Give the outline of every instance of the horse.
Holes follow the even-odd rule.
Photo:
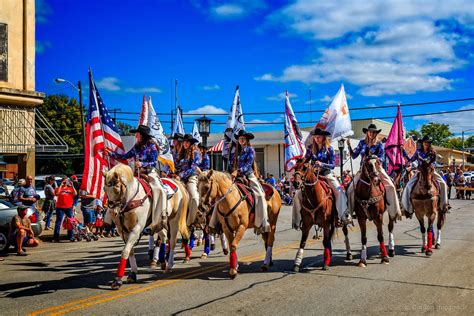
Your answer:
[[[403,169],[395,171],[395,173],[392,179],[395,185],[395,186],[399,199],[401,199],[403,190],[406,185],[411,177],[414,175],[414,172],[410,169],[403,168]]]
[[[433,224],[438,214],[437,226],[438,232],[435,248],[439,249],[441,245],[441,230],[445,220],[446,212],[442,210],[438,213],[439,203],[439,188],[435,186],[433,180],[434,168],[431,163],[422,162],[419,168],[418,179],[413,188],[410,195],[410,200],[413,206],[417,218],[420,224],[420,230],[422,234],[422,245],[421,252],[424,252],[428,256],[432,255],[433,238],[434,234]],[[428,220],[428,237],[426,241],[426,230],[424,220],[426,216]]]
[[[373,220],[377,228],[377,238],[380,245],[381,263],[385,264],[389,264],[389,258],[384,241],[383,230],[383,215],[386,209],[385,191],[379,177],[379,168],[381,168],[381,163],[379,159],[376,155],[370,155],[364,158],[360,178],[355,187],[355,203],[354,208],[361,231],[361,237],[362,247],[360,260],[357,266],[366,268],[367,264],[367,239],[366,235],[367,227],[367,220]],[[390,256],[394,256],[394,245],[393,232],[394,220],[390,218],[389,227],[389,244]]]
[[[198,190],[200,194],[200,208],[211,211],[215,209],[218,218],[229,244],[230,251],[229,258],[229,278],[234,279],[237,275],[237,247],[246,230],[252,227],[253,215],[251,219],[251,206],[245,201],[249,198],[248,194],[243,194],[239,189],[229,174],[217,171],[209,170],[211,171],[198,171]],[[264,241],[266,253],[265,259],[261,267],[261,271],[267,271],[272,262],[272,250],[274,242],[277,221],[281,206],[281,197],[273,187],[273,194],[267,202],[268,206],[268,217],[271,227],[270,232],[262,233],[262,237]]]
[[[137,244],[144,229],[151,225],[152,231],[158,231],[162,241],[166,243],[169,228],[170,232],[170,252],[167,264],[167,271],[170,272],[174,263],[174,249],[178,231],[187,238],[188,234],[186,223],[188,197],[185,188],[177,181],[173,181],[178,189],[171,199],[167,200],[160,189],[161,183],[157,175],[149,174],[151,185],[146,184],[143,179],[135,177],[132,170],[128,165],[119,164],[104,174],[105,182],[104,189],[108,199],[108,214],[116,225],[118,231],[125,243],[116,273],[116,277],[111,286],[113,290],[118,290],[122,285],[122,279],[126,268],[127,258],[130,262],[131,272],[127,278],[127,283],[136,283],[138,270],[133,248]]]
[[[319,168],[316,174],[314,168],[308,167],[304,175],[304,180],[302,188],[301,210],[302,228],[301,226],[302,235],[299,248],[296,255],[293,268],[293,272],[299,272],[303,257],[304,248],[311,228],[315,225],[323,229],[324,261],[323,266],[323,270],[328,270],[332,253],[331,240],[336,227],[337,215],[335,197],[329,185],[323,183],[324,177],[319,176]]]

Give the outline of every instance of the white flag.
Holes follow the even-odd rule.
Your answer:
[[[159,148],[159,155],[158,159],[160,163],[169,166],[170,170],[174,173],[174,162],[168,140],[164,134],[164,130],[152,104],[152,100],[149,96],[148,103],[148,113],[147,126],[150,127],[150,133],[155,139]]]
[[[285,171],[290,172],[295,166],[297,160],[304,157],[306,152],[306,149],[304,145],[303,138],[302,134],[299,128],[297,120],[292,108],[289,98],[288,92],[286,92],[285,107],[284,133],[285,137]]]
[[[353,135],[354,133],[352,129],[351,121],[345,93],[344,87],[341,83],[341,87],[331,103],[322,116],[320,120],[315,127],[320,128],[330,133],[331,133],[331,139],[332,141],[347,137]]]
[[[197,127],[197,123],[195,120],[193,128],[192,133],[193,138],[198,140],[200,144],[202,142],[202,138],[199,132],[198,125]]]
[[[241,130],[245,130],[245,125],[243,115],[242,107],[240,101],[239,90],[239,86],[237,86],[236,89],[232,105],[231,107],[226,125],[225,136],[226,134],[224,145],[222,152],[222,157],[227,157],[229,154],[228,149],[229,151],[230,143],[232,141],[236,142],[234,135]]]
[[[182,115],[182,111],[180,107],[178,107],[172,133],[171,135],[173,136],[177,133],[179,133],[183,135],[185,134],[185,131],[183,126]]]

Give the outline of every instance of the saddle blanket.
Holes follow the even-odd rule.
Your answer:
[[[162,184],[163,184],[163,188],[167,194],[167,199],[169,199],[178,191],[178,187],[175,184],[171,179],[163,178],[161,178]]]

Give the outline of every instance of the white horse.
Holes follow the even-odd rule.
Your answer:
[[[115,279],[112,284],[112,289],[119,289],[122,284],[122,279],[126,268],[127,258],[130,262],[131,272],[127,279],[127,283],[135,283],[138,270],[133,248],[139,239],[144,228],[151,226],[152,230],[159,232],[161,240],[166,242],[169,228],[171,238],[170,242],[171,246],[167,270],[171,271],[174,258],[174,248],[178,231],[184,236],[188,235],[186,221],[188,198],[186,191],[180,183],[176,183],[178,190],[169,201],[159,179],[158,174],[154,173],[149,174],[149,189],[143,180],[134,177],[132,169],[128,165],[118,164],[109,171],[104,173],[105,182],[104,189],[108,199],[108,209],[105,221],[113,220],[125,244],[117,270]]]

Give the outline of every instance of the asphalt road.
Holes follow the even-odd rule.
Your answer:
[[[120,238],[102,239],[96,242],[64,243],[57,244],[43,243],[40,248],[28,249],[29,257],[8,256],[0,264],[0,315],[34,315],[86,314],[91,315],[120,314],[145,315],[150,314],[250,314],[254,315],[313,314],[451,314],[472,315],[474,311],[474,201],[452,200],[453,209],[448,218],[443,233],[442,248],[429,257],[420,252],[421,238],[416,220],[404,220],[395,226],[396,257],[392,258],[389,265],[380,264],[374,225],[370,223],[368,237],[369,258],[367,268],[357,268],[360,245],[360,234],[357,226],[351,229],[350,236],[355,260],[346,261],[342,230],[334,239],[332,267],[329,271],[322,271],[322,240],[310,240],[306,248],[302,272],[295,274],[290,272],[300,239],[300,233],[290,229],[290,208],[286,207],[281,212],[273,257],[274,265],[267,273],[260,272],[260,266],[264,257],[263,242],[249,230],[238,250],[240,273],[235,281],[227,278],[227,259],[222,253],[219,244],[208,260],[200,259],[202,248],[194,249],[192,261],[188,264],[182,264],[183,252],[179,249],[174,270],[169,276],[161,271],[148,269],[147,240],[142,240],[138,247],[139,280],[137,284],[125,285],[118,291],[110,290],[109,282],[113,279],[122,244]]]

